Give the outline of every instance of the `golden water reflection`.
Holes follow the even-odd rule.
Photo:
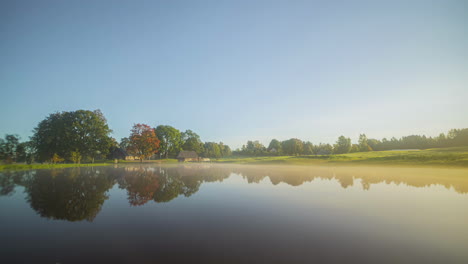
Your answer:
[[[328,180],[338,182],[341,187],[345,189],[359,183],[364,191],[371,189],[374,184],[392,184],[396,186],[409,186],[419,188],[429,188],[433,186],[443,186],[449,191],[454,191],[460,194],[468,194],[468,169],[418,168],[364,167],[325,167],[226,165],[195,164],[193,165],[167,166],[134,166],[86,168],[23,171],[17,172],[4,172],[0,174],[0,195],[5,196],[13,194],[16,186],[23,186],[26,193],[26,199],[30,205],[41,217],[71,221],[93,220],[101,209],[105,201],[109,198],[108,191],[116,184],[121,190],[126,190],[128,203],[132,206],[141,206],[151,201],[158,203],[167,203],[180,196],[189,197],[199,191],[201,184],[209,182],[221,182],[227,179],[232,175],[240,175],[248,184],[269,184],[267,180],[273,184],[272,188],[282,183],[294,186],[299,186],[317,180]]]

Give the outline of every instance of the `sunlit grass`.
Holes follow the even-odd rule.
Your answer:
[[[138,160],[119,160],[118,163],[128,164],[131,163],[165,163],[176,163],[179,161],[176,159],[161,159],[159,160],[145,160],[142,162],[141,162]]]
[[[17,170],[38,169],[44,169],[61,168],[82,167],[103,166],[107,166],[112,164],[110,163],[90,163],[88,164],[10,164],[0,165],[0,170]]]
[[[381,151],[363,152],[333,155],[282,156],[262,157],[239,157],[220,159],[215,162],[227,163],[246,164],[292,164],[296,165],[321,164],[326,164],[330,163],[335,164],[366,164],[405,165],[416,165],[447,166],[463,166],[468,167],[468,147],[456,147],[452,148],[448,148],[417,150],[389,151]]]
[[[64,168],[81,167],[104,166],[115,165],[114,161],[109,160],[104,162],[94,163],[72,164],[67,163],[53,164],[0,164],[0,170],[18,170],[39,169],[45,169]],[[144,164],[151,163],[156,163],[173,164],[178,162],[177,159],[162,159],[160,160],[147,160],[143,161]],[[129,161],[119,160],[118,164],[131,164],[140,163],[140,161]]]

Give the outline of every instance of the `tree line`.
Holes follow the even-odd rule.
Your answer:
[[[124,159],[128,155],[134,156],[141,160],[152,158],[175,158],[181,150],[194,151],[202,157],[213,158],[219,158],[232,155],[230,147],[221,142],[202,142],[199,135],[189,129],[183,132],[169,125],[160,125],[153,128],[146,124],[135,124],[131,130],[129,137],[125,137],[119,142],[110,136],[112,131],[109,127],[106,119],[101,111],[78,110],[74,111],[52,113],[39,123],[33,131],[33,135],[29,141],[21,142],[17,135],[6,135],[4,139],[0,139],[0,159],[7,163],[18,162],[24,162],[31,163],[35,161],[55,163],[64,161],[76,163],[107,159]]]
[[[189,129],[183,132],[169,125],[160,125],[154,128],[144,124],[135,124],[132,129],[129,137],[123,138],[118,146],[115,146],[115,150],[122,152],[126,152],[136,156],[141,160],[153,157],[162,158],[175,158],[179,152],[183,150],[196,152],[200,156],[208,158],[219,158],[231,155],[231,148],[223,143],[209,142],[203,142],[198,134]]]
[[[405,136],[398,139],[393,137],[389,140],[385,138],[381,140],[369,138],[364,134],[360,134],[357,144],[353,144],[350,138],[341,135],[333,145],[324,143],[314,144],[309,141],[303,141],[296,138],[292,138],[284,141],[280,141],[276,139],[272,139],[267,147],[262,144],[258,141],[249,141],[240,149],[234,150],[232,154],[244,156],[261,156],[284,155],[322,155],[341,154],[358,152],[377,151],[404,149],[417,149],[438,148],[462,146],[468,146],[468,128],[463,129],[452,129],[446,134],[442,133],[436,137],[427,137],[423,135],[415,135]]]
[[[468,146],[468,128],[460,129],[452,129],[446,134],[442,133],[436,137],[427,137],[423,135],[410,135],[398,139],[394,137],[390,139],[383,138],[382,140],[367,138],[366,134],[361,134],[357,143],[353,144],[350,138],[341,135],[334,145],[325,143],[315,144],[295,138],[282,141],[273,138],[267,148],[258,141],[249,141],[239,149],[232,151],[229,146],[221,142],[203,142],[198,134],[191,130],[181,131],[169,125],[160,125],[153,127],[146,124],[135,124],[132,128],[128,137],[122,138],[120,142],[110,136],[112,131],[109,127],[106,119],[101,111],[78,110],[74,111],[52,113],[39,123],[33,131],[33,136],[27,141],[21,142],[17,135],[8,135],[0,139],[0,159],[7,163],[18,162],[49,162],[54,163],[66,161],[75,163],[92,162],[96,159],[125,159],[129,154],[141,160],[150,159],[175,158],[181,150],[195,151],[199,156],[216,159],[233,155],[250,156],[295,155],[324,155],[400,149],[419,149],[461,146]]]

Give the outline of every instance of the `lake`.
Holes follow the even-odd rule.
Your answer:
[[[468,169],[367,167],[218,165],[214,164],[154,165],[136,165],[0,172],[0,249],[1,263],[310,263],[468,263]]]

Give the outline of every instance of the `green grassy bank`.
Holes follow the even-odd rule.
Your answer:
[[[0,164],[0,171],[5,170],[18,170],[41,169],[51,169],[62,168],[81,167],[104,166],[115,165],[114,161],[104,161],[97,163],[72,164],[65,163],[55,164],[38,164],[40,163],[34,164]],[[163,163],[166,164],[170,164],[177,163],[177,159],[163,159],[161,160],[146,160],[142,162],[145,164],[155,163],[159,164]],[[141,161],[129,161],[119,160],[118,164],[141,164]]]
[[[60,168],[81,167],[102,166],[112,165],[110,164],[112,163],[91,163],[87,164],[10,164],[0,165],[0,171],[3,170],[19,170],[38,169],[45,169]]]
[[[254,157],[236,157],[221,159],[214,162],[222,163],[249,164],[280,164],[303,165],[337,164],[356,165],[362,164],[371,165],[394,165],[411,166],[415,165],[420,166],[440,166],[463,167],[468,167],[468,147],[456,147],[452,148],[443,148],[437,149],[415,150],[389,151],[381,151],[363,152],[332,155],[327,155],[291,156]]]
[[[363,152],[333,155],[328,155],[286,156],[252,157],[234,157],[215,160],[211,162],[218,163],[249,164],[266,164],[315,165],[337,164],[350,165],[387,165],[410,166],[435,166],[458,167],[468,167],[468,147],[456,147],[452,148],[446,148],[419,150],[387,151],[381,151]],[[113,161],[98,162],[100,163],[88,164],[18,164],[0,165],[0,170],[14,170],[43,169],[96,166],[103,166],[114,165]],[[173,164],[177,163],[177,159],[165,159],[161,160],[154,160],[142,161],[146,164],[156,163]],[[119,164],[140,164],[140,161],[119,161]]]

